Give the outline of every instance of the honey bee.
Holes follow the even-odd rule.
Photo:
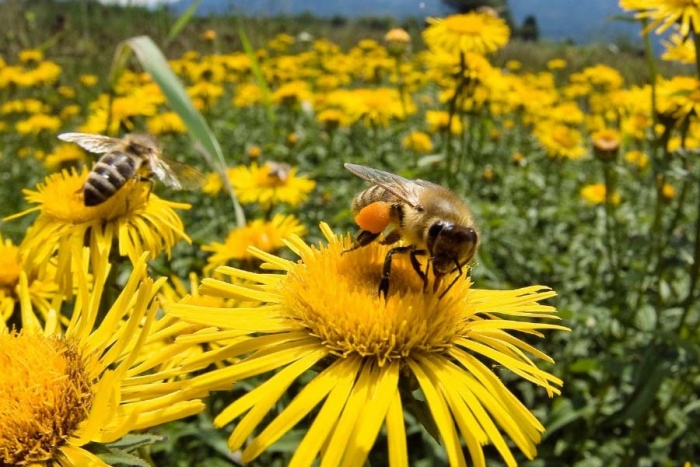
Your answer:
[[[88,207],[100,205],[116,194],[119,189],[131,178],[150,180],[153,174],[168,186],[177,189],[194,189],[202,185],[204,177],[196,168],[163,157],[161,148],[154,137],[144,134],[129,134],[120,139],[96,134],[76,133],[65,133],[58,136],[60,140],[77,143],[84,149],[93,153],[103,154],[89,174],[83,187],[84,203]]]
[[[266,161],[265,165],[268,169],[268,176],[276,181],[280,183],[285,183],[288,178],[292,168],[288,163],[270,161]]]
[[[428,277],[431,267],[434,278],[433,291],[437,290],[445,274],[458,273],[439,298],[443,297],[464,273],[464,268],[475,256],[479,243],[479,234],[471,212],[466,203],[455,194],[442,186],[422,180],[410,180],[394,174],[363,166],[345,163],[345,169],[374,185],[356,195],[352,203],[352,210],[356,215],[355,220],[361,230],[357,235],[353,246],[343,252],[348,252],[370,244],[391,224],[393,228],[380,243],[391,245],[402,239],[405,245],[394,247],[388,251],[384,261],[378,295],[387,297],[393,255],[408,253],[413,268],[423,281],[425,291],[428,283]],[[418,256],[428,255],[425,271],[421,268]]]

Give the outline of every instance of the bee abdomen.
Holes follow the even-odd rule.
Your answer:
[[[359,193],[354,199],[352,205],[352,210],[356,213],[372,203],[379,202],[386,202],[393,203],[398,199],[383,187],[375,185]]]
[[[111,197],[135,174],[137,167],[136,161],[122,152],[116,151],[105,154],[98,162],[89,174],[84,186],[84,204],[87,206],[95,206],[101,204]]]

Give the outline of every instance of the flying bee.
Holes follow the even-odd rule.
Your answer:
[[[77,143],[84,149],[93,153],[103,154],[92,169],[83,187],[84,203],[88,207],[100,205],[113,196],[132,178],[150,180],[153,174],[167,185],[175,189],[194,189],[202,185],[204,176],[194,167],[162,157],[162,149],[154,137],[144,134],[129,134],[120,139],[96,134],[76,133],[65,133],[58,136],[60,140]]]
[[[427,287],[430,268],[434,277],[433,292],[437,291],[443,277],[447,274],[457,272],[456,276],[438,298],[442,298],[464,273],[464,268],[475,256],[479,242],[479,235],[470,210],[464,201],[447,189],[439,185],[421,180],[410,180],[397,175],[364,166],[346,163],[345,169],[374,185],[356,195],[352,203],[352,210],[356,215],[355,220],[361,230],[356,236],[354,244],[347,252],[363,247],[375,241],[390,224],[393,228],[380,243],[391,245],[403,238],[404,245],[391,248],[385,256],[378,293],[387,297],[393,255],[408,253],[413,268],[423,281],[425,291]],[[428,255],[425,271],[421,268],[418,256]]]
[[[276,181],[280,183],[285,183],[288,178],[292,168],[290,164],[281,162],[267,161],[265,165],[268,169],[268,176]]]

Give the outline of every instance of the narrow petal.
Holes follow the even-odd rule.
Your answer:
[[[386,418],[389,458],[389,463],[390,467],[403,467],[408,465],[407,440],[404,417],[399,388],[397,388],[394,393],[391,399]]]
[[[361,363],[361,358],[347,358],[346,360],[350,366],[342,369],[342,377],[331,391],[323,406],[315,418],[313,423],[297,448],[293,457],[290,462],[289,467],[310,466],[331,434],[346,403],[349,395],[357,378]]]
[[[411,359],[407,359],[408,364],[413,373],[416,377],[423,392],[439,431],[444,444],[451,465],[467,466],[453,420],[452,416],[440,390],[441,382],[436,381],[427,374],[424,370],[421,362]]]
[[[74,446],[68,442],[66,445],[61,448],[61,456],[62,458],[59,465],[66,466],[105,467],[111,467],[95,455],[81,448]]]
[[[310,368],[327,354],[322,348],[310,353],[304,357],[289,365],[258,387],[239,398],[223,410],[214,420],[214,425],[220,427],[230,422],[237,417],[244,413],[257,404],[263,396],[260,395],[279,389],[283,392],[304,372]]]
[[[338,466],[344,455],[350,438],[362,411],[363,407],[366,402],[371,380],[372,364],[364,363],[358,379],[349,397],[341,415],[328,443],[325,447],[322,454],[321,467]]]
[[[247,462],[255,458],[287,432],[312,410],[337,386],[352,386],[359,365],[356,359],[343,359],[335,362],[328,368],[311,380],[277,418],[270,423],[265,429],[243,452],[243,461]]]
[[[382,426],[393,395],[398,388],[399,372],[399,362],[393,362],[378,368],[372,374],[372,378],[369,383],[370,387],[366,404],[348,445],[347,452],[342,464],[349,467],[359,465],[363,465],[371,449]]]

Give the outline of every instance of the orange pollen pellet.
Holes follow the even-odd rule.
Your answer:
[[[376,202],[363,207],[355,217],[355,221],[360,228],[371,233],[376,234],[382,232],[387,227],[390,222],[390,204],[385,202]]]

